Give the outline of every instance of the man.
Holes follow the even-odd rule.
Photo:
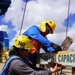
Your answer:
[[[0,62],[6,62],[6,61],[9,56],[9,51],[8,53],[4,47],[3,49],[3,46],[0,42]]]
[[[25,58],[29,55],[28,54],[30,51],[32,47],[30,40],[27,36],[19,35],[21,36],[19,36],[15,39],[13,47],[9,54],[10,54],[10,55],[7,61],[4,66],[0,75],[46,75],[54,73],[62,69],[61,68],[60,66],[59,68],[57,63],[56,65],[53,69],[51,66],[48,70],[44,69],[40,69],[36,70],[37,69],[32,69],[32,68],[28,66],[26,62],[27,62],[29,61]]]
[[[33,45],[32,50],[31,48],[31,52],[28,57],[28,58],[35,66],[36,64],[36,59],[38,54],[40,53],[40,50],[42,47],[44,51],[47,52],[53,52],[51,53],[57,52],[61,50],[61,47],[59,45],[55,44],[54,43],[47,39],[46,35],[51,34],[53,34],[56,27],[56,25],[53,21],[49,20],[46,20],[42,21],[42,23],[38,26],[34,25],[28,29],[28,30],[23,33],[23,35],[25,35],[29,37]]]

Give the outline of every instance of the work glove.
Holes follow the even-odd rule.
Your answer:
[[[55,50],[54,53],[58,53],[57,52],[62,50],[61,46],[60,46],[57,44],[52,43],[51,47]]]

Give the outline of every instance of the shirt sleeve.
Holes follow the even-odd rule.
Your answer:
[[[13,64],[15,65],[12,67],[12,70],[15,74],[20,75],[47,75],[53,73],[51,71],[45,70],[38,70],[38,71],[31,68],[24,62],[20,60],[16,60],[12,61],[11,65],[13,65]],[[14,62],[18,62],[16,63],[15,64],[14,63]]]

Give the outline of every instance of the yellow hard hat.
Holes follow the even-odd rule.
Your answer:
[[[30,51],[32,47],[30,40],[27,36],[21,35],[17,37],[14,42],[14,46],[18,48],[22,48],[27,49]]]
[[[46,20],[42,21],[42,22],[39,26],[40,30],[43,32],[47,31],[46,30],[46,24],[48,24],[52,32],[53,33],[55,29],[56,25],[54,21],[50,20]]]

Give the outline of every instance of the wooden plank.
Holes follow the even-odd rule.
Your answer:
[[[67,36],[63,42],[61,46],[62,50],[67,50],[73,42],[73,39],[71,37]]]

